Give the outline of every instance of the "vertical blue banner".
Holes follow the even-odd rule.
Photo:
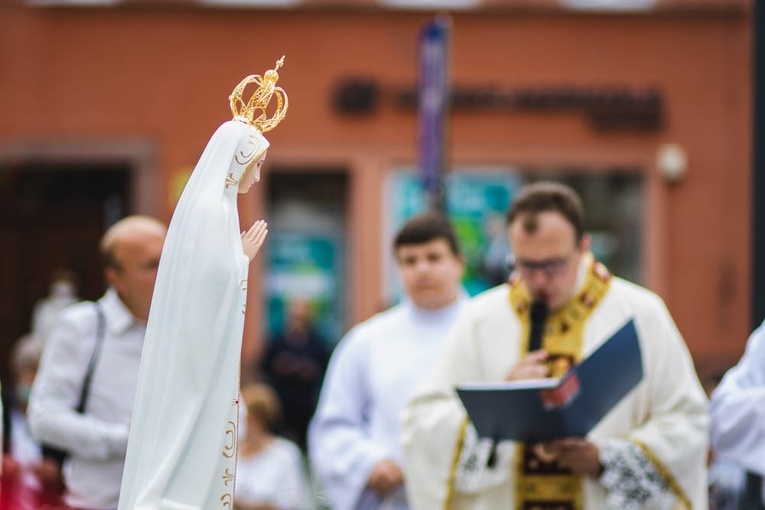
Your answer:
[[[423,186],[429,206],[443,210],[443,177],[446,161],[446,126],[449,98],[449,87],[448,78],[450,19],[445,16],[438,16],[427,23],[422,29],[420,36],[419,61],[418,151],[418,161]]]

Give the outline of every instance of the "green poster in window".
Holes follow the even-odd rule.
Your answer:
[[[472,295],[503,282],[507,278],[506,262],[509,251],[504,223],[506,211],[520,182],[516,173],[508,171],[465,171],[449,174],[446,179],[446,206],[450,220],[454,226],[466,259],[466,267],[463,284],[468,292]],[[389,184],[389,238],[410,217],[425,210],[426,201],[419,177],[415,172],[400,171],[394,173]],[[400,299],[402,289],[398,286],[392,289],[393,299]]]
[[[284,326],[286,306],[293,298],[307,301],[311,306],[318,330],[330,342],[336,341],[342,333],[343,285],[341,279],[344,272],[342,266],[342,249],[340,237],[331,233],[287,232],[269,232],[268,245],[268,266],[267,283],[269,332],[273,334],[282,330]]]

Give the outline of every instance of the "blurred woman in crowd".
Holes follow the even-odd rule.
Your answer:
[[[242,388],[242,397],[246,411],[246,427],[239,441],[235,496],[235,509],[240,510],[304,510],[312,508],[310,501],[302,456],[297,444],[273,434],[274,427],[278,421],[281,411],[275,392],[266,384],[256,383]]]

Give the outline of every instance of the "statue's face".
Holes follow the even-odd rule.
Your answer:
[[[260,170],[266,158],[267,150],[265,150],[261,156],[252,161],[248,167],[245,170],[239,182],[238,191],[241,194],[247,193],[255,182],[259,182],[260,178]]]

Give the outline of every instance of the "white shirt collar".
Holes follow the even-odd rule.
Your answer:
[[[416,306],[412,300],[407,297],[404,303],[410,311],[410,313],[414,315],[421,320],[437,320],[440,318],[451,314],[468,301],[469,296],[463,287],[460,289],[455,300],[445,306],[435,309],[426,309]]]
[[[106,293],[99,301],[105,316],[106,327],[112,334],[119,335],[125,332],[133,326],[137,324],[145,324],[145,322],[138,319],[127,308],[120,298],[117,292],[113,287],[109,287]]]

